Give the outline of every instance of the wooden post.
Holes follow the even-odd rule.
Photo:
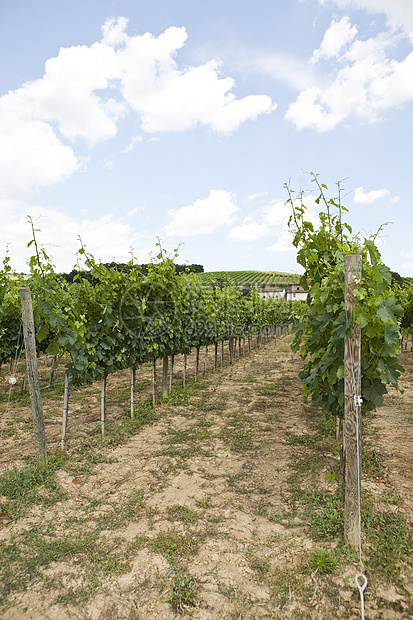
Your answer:
[[[105,433],[106,410],[106,391],[107,375],[105,375],[102,381],[101,388],[101,434],[103,440]]]
[[[186,380],[186,376],[187,358],[187,354],[185,351],[183,361],[183,389],[185,389]]]
[[[37,457],[45,461],[47,457],[47,450],[45,429],[42,404],[39,381],[37,359],[33,313],[30,288],[24,286],[20,291],[22,314],[23,331],[26,355],[26,370],[28,379],[34,428],[34,434]]]
[[[162,379],[162,397],[165,398],[168,396],[168,371],[169,363],[168,356],[164,356],[163,358]]]
[[[361,481],[361,349],[361,331],[359,326],[353,322],[352,327],[354,332],[351,338],[345,337],[345,360],[344,390],[345,400],[344,406],[345,460],[345,501],[344,530],[345,542],[353,547],[360,547],[360,509]],[[354,291],[357,287],[357,282],[361,280],[362,274],[362,257],[358,255],[346,255],[345,260],[345,308],[347,317],[353,317],[353,312],[357,302],[354,296]]]
[[[70,392],[70,382],[68,373],[66,372],[65,376],[64,395],[63,417],[62,426],[62,430],[61,447],[62,451],[66,451],[66,437],[68,417],[69,402]]]
[[[157,403],[157,375],[156,362],[156,358],[155,358],[152,363],[153,387],[153,395],[152,393],[153,399],[153,407],[155,407]]]
[[[195,373],[194,377],[195,381],[197,381],[199,365],[199,361],[200,347],[196,347],[195,367]]]
[[[131,372],[131,382],[130,403],[130,407],[131,419],[134,419],[134,394],[136,382],[136,369],[132,367]]]
[[[208,350],[208,346],[206,343],[205,347],[205,351],[204,366],[203,376],[205,377],[207,372],[207,362]]]
[[[174,359],[174,354],[172,353],[170,357],[170,363],[169,382],[169,386],[168,391],[170,395],[172,393],[173,379]]]

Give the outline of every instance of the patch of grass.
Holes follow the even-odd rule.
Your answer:
[[[230,448],[232,450],[236,452],[243,452],[251,449],[255,447],[253,441],[253,435],[252,431],[256,427],[256,423],[247,416],[239,414],[229,415],[225,428],[218,434]]]
[[[24,591],[32,584],[43,579],[43,571],[53,562],[62,562],[75,563],[78,577],[80,567],[82,579],[82,593],[74,593],[73,603],[80,595],[83,601],[86,594],[88,598],[100,584],[103,578],[108,575],[119,575],[130,571],[130,567],[122,552],[111,550],[111,544],[116,545],[115,541],[109,544],[107,540],[100,538],[100,530],[90,531],[70,531],[61,536],[56,535],[54,524],[49,524],[46,528],[42,525],[22,532],[18,537],[12,538],[10,542],[1,542],[0,547],[0,564],[2,575],[2,583],[1,602],[5,602],[10,594],[17,591]]]
[[[132,493],[129,499],[127,499],[124,503],[120,503],[109,512],[99,516],[96,520],[98,526],[108,530],[115,530],[124,526],[127,522],[139,519],[143,516],[144,492],[143,490],[137,490]]]
[[[308,434],[296,435],[289,434],[289,438],[285,442],[291,445],[297,445],[304,446],[310,448],[314,448],[321,438],[319,435],[312,435]]]
[[[388,577],[397,577],[400,573],[400,562],[406,557],[411,557],[411,553],[413,549],[412,538],[410,530],[405,516],[391,512],[379,513],[371,512],[364,515],[364,522],[367,538],[369,545],[369,549],[367,566],[371,569],[382,573]]]
[[[155,538],[149,543],[149,547],[155,552],[162,554],[167,559],[173,563],[179,558],[192,556],[197,552],[199,545],[199,537],[191,533],[187,532],[184,534],[173,528],[163,532],[159,532]]]
[[[362,464],[363,472],[369,479],[376,478],[381,478],[384,472],[382,462],[383,464],[383,457],[375,450],[371,448],[367,445],[364,445],[362,449]]]
[[[249,374],[243,378],[243,380],[244,382],[249,383],[255,383],[257,382],[257,378],[255,375]]]
[[[207,509],[211,507],[212,507],[212,503],[210,499],[208,498],[203,498],[205,499],[197,500],[196,502],[197,506],[201,508]]]
[[[167,575],[168,578],[172,576],[173,577],[170,589],[170,594],[167,600],[171,604],[172,608],[175,613],[184,613],[192,611],[198,606],[197,594],[199,588],[197,579],[194,576],[190,575],[186,569],[172,569]]]
[[[153,408],[152,397],[150,397],[135,406],[134,417],[135,418],[131,419],[129,409],[125,409],[125,413],[121,419],[116,421],[108,420],[106,424],[105,435],[105,441],[112,446],[118,445],[124,442],[127,438],[138,434],[145,425],[149,424],[157,417],[157,413]],[[96,432],[100,433],[100,425]]]
[[[268,558],[262,558],[257,555],[253,549],[249,549],[246,554],[247,559],[250,567],[257,573],[260,579],[266,578],[270,571],[270,562]]]
[[[291,595],[294,591],[295,596],[305,596],[309,588],[304,586],[304,576],[300,570],[295,567],[290,566],[288,567],[277,567],[273,570],[270,578],[268,581],[271,588],[273,596],[276,600],[277,605],[281,610],[290,600]]]
[[[310,570],[315,574],[325,574],[333,571],[337,568],[338,564],[338,560],[335,554],[331,551],[324,549],[315,549],[312,553],[312,557],[308,565]]]
[[[0,495],[6,496],[6,502],[0,505],[0,512],[12,519],[17,519],[24,515],[34,504],[41,504],[49,507],[63,498],[65,494],[55,479],[55,472],[64,465],[66,458],[62,452],[58,451],[49,455],[46,463],[36,459],[31,463],[20,468],[14,467],[4,472],[0,478]]]
[[[186,524],[195,524],[201,518],[201,514],[197,511],[190,508],[184,505],[177,504],[172,506],[168,508],[168,514],[171,519],[175,520],[180,521]]]

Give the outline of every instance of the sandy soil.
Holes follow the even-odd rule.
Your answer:
[[[110,436],[98,453],[103,456],[97,464],[68,463],[56,473],[63,496],[52,506],[37,504],[16,521],[3,514],[0,523],[0,543],[6,547],[35,530],[45,540],[95,536],[95,549],[106,549],[106,558],[117,558],[124,570],[105,566],[105,553],[97,561],[90,547],[55,555],[23,590],[13,589],[0,610],[4,620],[31,619],[174,619],[181,615],[170,606],[171,586],[177,575],[196,578],[196,606],[182,610],[197,619],[268,618],[300,618],[323,619],[360,617],[359,595],[353,584],[358,564],[350,560],[325,576],[303,568],[315,549],[333,549],[337,541],[314,541],[299,518],[287,523],[284,517],[291,508],[291,476],[297,459],[309,452],[305,446],[287,441],[292,436],[310,432],[298,374],[303,362],[290,351],[290,337],[283,336],[251,352],[213,374],[210,366],[207,377],[188,388],[187,396],[156,406],[156,420],[119,445],[111,445]],[[399,501],[391,507],[413,521],[413,354],[406,352],[401,355],[407,370],[402,382],[405,394],[389,393],[383,406],[366,426],[367,440],[382,457],[380,475],[363,479],[363,489],[378,497],[396,493]],[[410,618],[413,611],[409,595],[413,595],[411,566],[402,564],[400,580],[392,582],[372,575],[366,594],[366,618]],[[93,385],[72,393],[69,426],[69,455],[75,454],[79,442],[95,441],[99,433],[100,385]],[[9,464],[23,465],[33,452],[28,401],[10,403],[6,431],[0,447],[0,466],[3,471]],[[119,420],[128,409],[129,374],[123,372],[108,380],[108,420]],[[62,395],[43,393],[49,449],[56,449],[60,443]],[[150,396],[150,367],[138,371],[139,399]],[[335,458],[328,458],[312,476],[321,489],[327,488],[325,473]],[[182,373],[182,360],[176,360],[176,386]]]

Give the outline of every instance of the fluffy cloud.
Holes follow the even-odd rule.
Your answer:
[[[354,203],[365,204],[370,204],[381,198],[389,195],[389,190],[385,189],[377,190],[373,190],[369,192],[364,192],[363,187],[359,187],[355,189],[354,198]]]
[[[291,205],[282,200],[278,199],[272,201],[257,211],[255,217],[250,214],[243,221],[241,225],[235,227],[229,232],[228,236],[231,240],[244,242],[244,243],[257,241],[266,237],[271,237],[276,240],[269,246],[265,249],[270,253],[295,251],[292,243],[293,237],[288,227],[288,221],[291,214]],[[304,201],[307,208],[306,219],[312,222],[316,228],[319,223],[317,212],[319,208],[315,201],[315,197],[311,195],[307,195]],[[257,194],[258,197],[263,194]],[[301,201],[297,200],[297,204]]]
[[[236,227],[231,230],[228,235],[231,240],[245,242],[258,240],[270,234],[271,230],[266,223],[259,224],[253,220],[251,216],[246,217],[241,225]]]
[[[156,37],[150,34],[127,36],[127,18],[108,19],[102,27],[102,39],[90,46],[81,45],[60,49],[58,56],[47,60],[43,77],[24,84],[19,89],[0,97],[0,185],[3,195],[21,196],[30,188],[57,183],[71,176],[81,165],[75,151],[77,139],[84,140],[89,148],[101,141],[111,139],[116,135],[120,119],[128,114],[136,113],[144,131],[151,133],[188,130],[199,125],[205,125],[222,134],[231,134],[243,123],[275,109],[270,97],[263,95],[249,95],[238,100],[231,91],[234,86],[233,78],[221,76],[221,64],[216,59],[198,66],[180,67],[174,58],[187,39],[186,29],[173,27]],[[126,152],[133,150],[140,138],[134,137],[126,148]]]
[[[333,20],[325,34],[322,42],[320,48],[314,51],[310,62],[315,63],[321,58],[329,58],[338,57],[342,50],[350,44],[354,39],[357,33],[357,26],[351,26],[348,16],[347,16],[338,21]]]
[[[390,55],[394,50],[406,37],[406,30],[385,30],[370,38],[357,37],[357,31],[347,16],[338,21],[333,20],[326,32],[319,48],[314,51],[309,63],[323,69],[322,61],[329,62],[326,67],[325,86],[320,85],[320,80],[301,91],[296,100],[289,106],[285,118],[293,122],[298,130],[309,127],[322,132],[331,130],[354,114],[370,122],[378,121],[386,110],[404,105],[413,100],[413,51],[400,60],[392,59]],[[385,11],[383,3],[370,2],[366,0],[333,0],[342,8],[363,8],[373,11],[373,3],[376,12],[386,12],[390,24],[401,26],[400,20],[405,7],[406,18],[413,28],[413,6],[408,10],[406,3],[396,2],[394,12],[390,9]]]
[[[143,236],[138,235],[128,223],[110,213],[97,218],[75,218],[56,210],[32,205],[29,212],[35,222],[35,227],[41,231],[37,235],[40,244],[51,257],[58,271],[70,271],[76,263],[75,255],[80,246],[78,240],[80,234],[87,251],[93,254],[97,260],[107,261],[118,260],[123,263],[131,258],[128,252],[131,247],[140,247],[138,254],[134,252],[137,259],[142,262],[147,262],[149,254],[153,247],[142,248],[142,242]],[[28,206],[16,203],[11,206],[9,202],[0,202],[0,214],[2,218],[2,226],[0,232],[0,249],[10,244],[10,254],[12,258],[12,267],[18,271],[28,271],[27,262],[33,248],[28,249],[27,244],[31,237],[31,229],[25,214]]]
[[[319,0],[320,5],[333,4],[343,9],[365,9],[368,13],[375,14],[382,13],[386,15],[388,25],[393,29],[402,29],[413,41],[413,3],[409,0],[392,0],[390,3],[389,0]]]
[[[279,237],[276,242],[266,248],[267,252],[272,253],[282,253],[294,251],[296,250],[292,244],[293,237],[289,231],[283,231]]]
[[[165,226],[165,231],[167,235],[181,237],[202,234],[211,234],[221,225],[233,223],[235,213],[240,210],[235,203],[235,198],[232,193],[224,190],[211,190],[209,196],[204,199],[197,199],[193,205],[183,207],[178,210],[170,210],[168,214],[170,218],[170,222]]]

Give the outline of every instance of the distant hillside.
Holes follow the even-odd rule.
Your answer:
[[[228,281],[237,285],[251,284],[260,287],[279,287],[283,288],[299,280],[299,275],[285,272],[273,271],[216,271],[212,272],[205,272],[197,275],[203,281]]]

